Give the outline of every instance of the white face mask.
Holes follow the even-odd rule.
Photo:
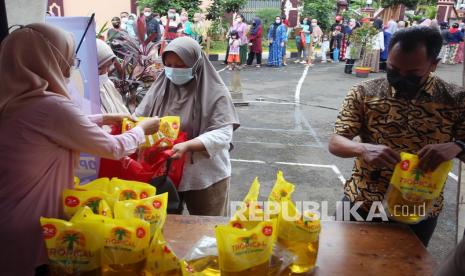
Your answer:
[[[149,17],[151,14],[151,12],[144,12],[144,16],[147,17]]]
[[[125,17],[121,19],[122,23],[127,23],[128,22],[128,18]]]
[[[193,75],[193,68],[179,68],[165,67],[164,70],[165,75],[170,81],[176,85],[183,85],[187,83],[194,78]]]
[[[99,75],[99,83],[102,84],[107,82],[112,80],[109,79],[108,73],[104,73],[106,74]]]

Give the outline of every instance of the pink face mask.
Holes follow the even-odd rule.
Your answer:
[[[181,17],[180,15],[180,18],[182,22],[186,22],[188,20],[187,16],[182,15]]]

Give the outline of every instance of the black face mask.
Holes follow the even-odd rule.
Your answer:
[[[254,23],[251,25],[256,26],[256,22],[252,22]]]
[[[114,23],[113,26],[114,28],[118,29],[120,27],[120,23]]]
[[[422,85],[421,81],[423,77],[414,75],[402,76],[394,70],[387,68],[387,79],[390,85],[395,88],[398,96],[408,99],[413,99]]]

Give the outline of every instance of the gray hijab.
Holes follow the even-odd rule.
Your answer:
[[[181,116],[181,130],[188,133],[189,139],[193,139],[204,133],[229,125],[233,125],[234,130],[241,126],[229,92],[221,78],[196,41],[188,37],[182,37],[174,40],[166,47],[163,56],[164,60],[166,52],[175,52],[183,61],[187,67],[193,67],[193,71],[194,79],[184,85],[180,86],[175,85],[162,73],[153,84],[140,104],[134,113],[138,116]]]

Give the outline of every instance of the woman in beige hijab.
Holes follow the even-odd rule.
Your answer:
[[[179,158],[186,153],[186,161],[182,179],[178,189],[181,200],[186,203],[189,213],[193,215],[225,215],[228,199],[229,181],[231,174],[231,168],[229,152],[233,131],[239,127],[239,120],[228,90],[220,77],[196,41],[188,37],[182,37],[174,40],[168,45],[162,56],[165,67],[164,71],[154,83],[135,112],[137,116],[164,116],[173,115],[181,117],[181,130],[187,133],[190,141],[176,145],[173,149],[176,153],[174,157]],[[182,212],[182,203],[179,211]]]
[[[92,121],[71,102],[67,91],[66,80],[70,77],[75,57],[73,39],[71,35],[58,28],[43,24],[31,24],[13,32],[1,43],[0,50],[0,242],[0,270],[2,275],[34,275],[36,268],[48,263],[39,217],[62,218],[63,207],[61,201],[63,189],[71,188],[80,151],[112,159],[119,159],[134,152],[145,139],[144,134],[152,133],[158,129],[158,118],[142,122],[139,126],[124,134],[116,136],[109,135],[96,124],[107,124],[117,117],[93,116]]]
[[[115,86],[113,82],[109,79],[108,72],[110,67],[113,63],[116,57],[111,48],[108,44],[101,40],[97,38],[97,52],[98,60],[99,82],[101,109],[101,113],[115,113],[130,114],[128,109],[124,104],[122,96]]]

